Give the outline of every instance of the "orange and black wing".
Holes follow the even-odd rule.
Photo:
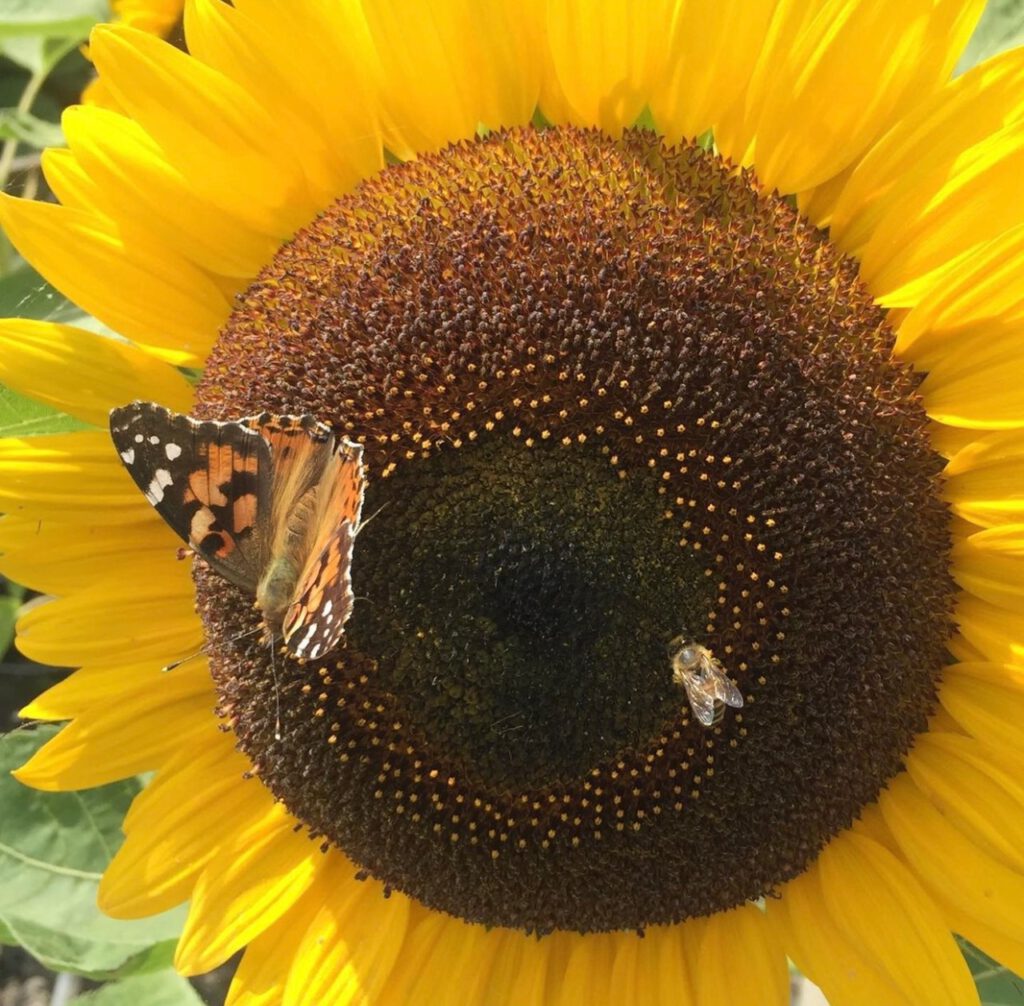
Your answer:
[[[309,415],[280,415],[265,413],[238,421],[257,434],[268,445],[272,471],[268,494],[273,513],[267,515],[273,538],[268,545],[269,554],[282,555],[288,550],[282,539],[282,532],[299,503],[318,487],[335,450],[335,437],[330,427]]]
[[[361,446],[342,440],[334,449],[318,486],[312,545],[297,586],[295,597],[284,618],[282,632],[290,652],[298,658],[319,659],[338,646],[354,603],[351,574],[354,543],[359,527],[365,486]]]
[[[111,411],[110,432],[123,464],[137,485],[167,524],[221,575],[247,591],[254,592],[265,564],[267,509],[273,472],[269,446],[259,433],[238,422],[201,421],[148,402],[137,402]]]

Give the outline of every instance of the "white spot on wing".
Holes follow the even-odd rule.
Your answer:
[[[142,433],[136,433],[133,440],[137,443],[142,443],[145,439]]]
[[[135,456],[135,452],[134,448],[129,448],[120,452],[120,455],[125,464],[129,465],[134,463]]]
[[[332,600],[327,600],[325,604],[323,605],[322,610],[323,615],[330,616],[333,606]]]
[[[149,440],[150,444],[155,445],[159,445],[160,441],[159,437],[155,435],[150,435]]]
[[[167,443],[164,448],[166,457],[170,460],[175,460],[182,454],[182,450],[179,445],[172,443]]]
[[[315,633],[316,629],[315,624],[310,624],[302,640],[298,642],[294,651],[297,655],[306,656],[305,649],[310,642]],[[315,656],[318,655],[314,652],[308,655]]]
[[[171,484],[173,480],[169,471],[162,469],[157,469],[154,474],[153,480],[145,491],[145,494],[151,503],[156,504],[161,502],[164,496],[164,489]]]

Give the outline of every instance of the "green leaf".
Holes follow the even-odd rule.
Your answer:
[[[110,11],[106,0],[3,0],[3,9],[0,13],[0,53],[31,72],[34,78],[44,78],[68,53],[85,40],[94,24],[110,19]]]
[[[167,968],[185,915],[180,909],[147,919],[128,922],[106,918],[95,905],[99,878],[122,841],[120,822],[141,785],[134,779],[77,793],[58,794],[37,792],[17,782],[9,773],[24,762],[57,731],[52,726],[14,732],[0,739],[0,840],[0,939],[18,943],[47,967],[99,979],[109,979]]]
[[[188,981],[174,972],[167,970],[144,976],[132,977],[107,985],[97,991],[84,994],[72,1000],[72,1006],[156,1006],[198,1006],[203,1002]]]
[[[958,937],[957,940],[970,968],[983,1006],[1022,1006],[1024,1002],[1024,981],[1013,972],[985,954],[962,937]]]
[[[0,594],[0,660],[6,654],[10,647],[14,637],[16,616],[24,595],[24,588],[16,584],[7,582],[5,591]]]
[[[65,145],[64,137],[61,127],[54,123],[48,122],[33,115],[15,108],[0,108],[0,140],[15,139],[37,149]]]
[[[101,326],[49,283],[20,257],[16,257],[10,271],[0,278],[0,317],[15,317],[86,326],[98,331]]]
[[[109,20],[110,14],[109,6],[106,0],[3,0],[3,8],[0,14],[0,34],[7,35],[25,34],[53,38],[84,38],[92,25],[99,21]]]
[[[57,411],[44,404],[18,394],[10,389],[0,385],[0,437],[23,437],[68,432],[89,428],[87,424],[65,413]]]
[[[973,35],[963,53],[956,69],[956,73],[963,73],[978,63],[1008,49],[1024,43],[1024,0],[990,0]]]
[[[50,38],[36,34],[3,34],[3,26],[0,22],[0,53],[18,65],[30,71],[34,77],[45,78],[48,74],[64,56],[84,39],[85,35],[74,35],[69,38]]]

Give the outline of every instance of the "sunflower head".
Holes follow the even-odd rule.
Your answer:
[[[225,717],[268,786],[316,834],[338,845],[366,872],[434,907],[467,920],[534,931],[634,929],[711,913],[768,894],[796,873],[880,791],[927,720],[950,628],[947,512],[935,493],[941,463],[929,446],[915,375],[891,358],[892,334],[848,260],[835,253],[791,208],[697,146],[668,147],[647,131],[612,140],[592,130],[523,130],[491,135],[386,171],[303,228],[243,296],[208,363],[196,406],[207,415],[243,414],[260,407],[318,414],[365,446],[370,485],[352,567],[357,603],[343,650],[320,665],[278,667],[244,632],[252,619],[247,598],[227,601],[223,580],[201,577],[199,594]],[[705,728],[674,676],[670,643],[681,635],[706,649],[741,691],[742,709]]]

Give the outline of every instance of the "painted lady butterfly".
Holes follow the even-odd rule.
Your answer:
[[[230,422],[198,420],[147,402],[136,402],[110,412],[111,437],[128,472],[166,522],[216,572],[254,596],[269,634],[282,636],[290,653],[297,658],[320,659],[338,645],[353,607],[351,568],[354,540],[359,528],[364,489],[361,446],[336,437],[329,427],[310,416],[261,415]]]

